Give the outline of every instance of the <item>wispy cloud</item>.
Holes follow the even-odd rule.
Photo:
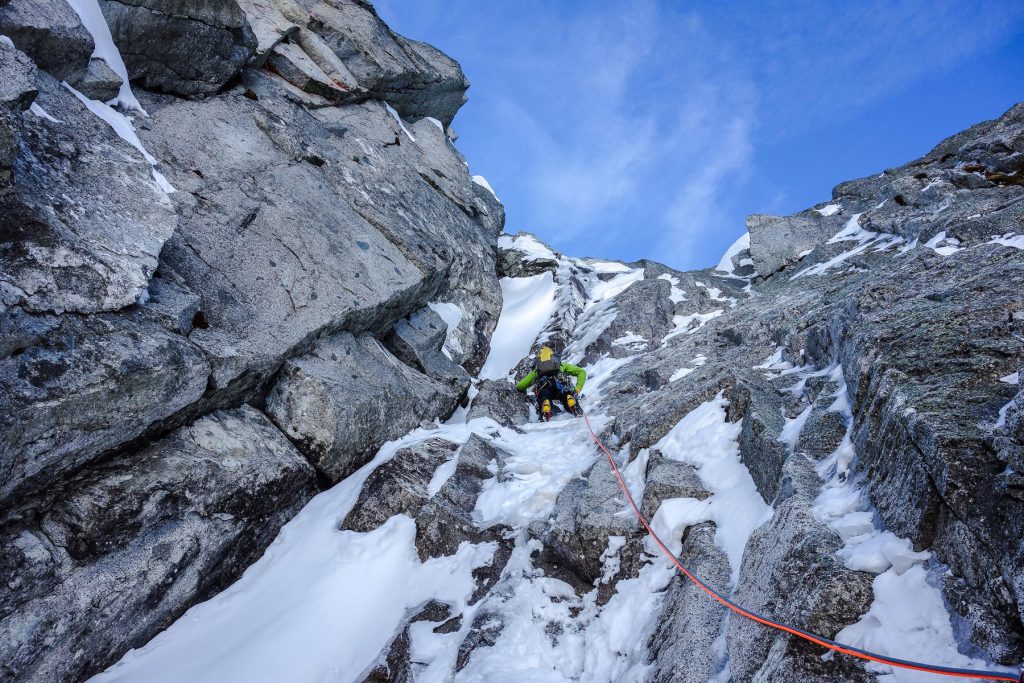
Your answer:
[[[650,256],[680,267],[708,266],[742,229],[745,212],[780,210],[787,191],[785,168],[769,177],[762,166],[765,148],[824,129],[836,130],[858,113],[926,77],[933,77],[1022,33],[1024,3],[976,3],[963,0],[872,0],[842,4],[811,0],[776,3],[710,3],[695,5],[653,0],[627,3],[564,3],[524,0],[514,3],[480,3],[475,0],[377,0],[382,16],[403,19],[396,28],[420,39],[435,40],[463,63],[471,80],[470,103],[454,123],[464,137],[459,143],[475,171],[487,175],[505,202],[510,230],[533,230],[564,251],[630,258]],[[760,187],[760,203],[751,206],[749,193]]]

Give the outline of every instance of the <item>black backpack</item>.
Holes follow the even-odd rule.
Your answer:
[[[537,353],[534,360],[534,368],[539,375],[545,377],[550,377],[559,374],[561,370],[561,364],[560,357],[547,347],[542,347]]]

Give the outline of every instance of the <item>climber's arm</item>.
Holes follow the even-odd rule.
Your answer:
[[[536,380],[537,376],[536,370],[533,370],[516,384],[516,389],[521,392],[525,392],[529,387],[533,385]]]
[[[583,388],[587,378],[587,373],[583,368],[567,363],[562,363],[560,369],[565,374],[574,376],[576,379],[575,386],[575,390],[578,394]]]

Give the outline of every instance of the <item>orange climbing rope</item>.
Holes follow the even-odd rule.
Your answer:
[[[1017,675],[947,667],[898,659],[848,646],[798,628],[785,625],[741,607],[703,583],[683,565],[661,540],[644,517],[629,491],[612,454],[603,444],[594,431],[588,416],[584,411],[583,416],[592,439],[606,456],[631,507],[648,534],[679,571],[705,593],[715,600],[734,612],[766,626],[783,631],[831,650],[862,659],[896,667],[951,677],[972,678],[991,681],[1006,681],[1010,683],[1024,683],[1024,669]]]

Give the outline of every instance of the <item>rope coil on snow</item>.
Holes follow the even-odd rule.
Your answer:
[[[587,414],[583,410],[583,415],[590,436],[607,458],[625,496],[638,519],[654,542],[683,575],[709,596],[735,613],[766,626],[786,632],[830,650],[858,658],[890,666],[946,676],[1018,683],[1024,683],[1024,668],[1017,677],[1013,674],[949,667],[899,659],[849,646],[795,627],[785,625],[741,607],[703,583],[681,563],[658,536],[644,517],[629,491],[612,454],[603,444],[594,431]]]

